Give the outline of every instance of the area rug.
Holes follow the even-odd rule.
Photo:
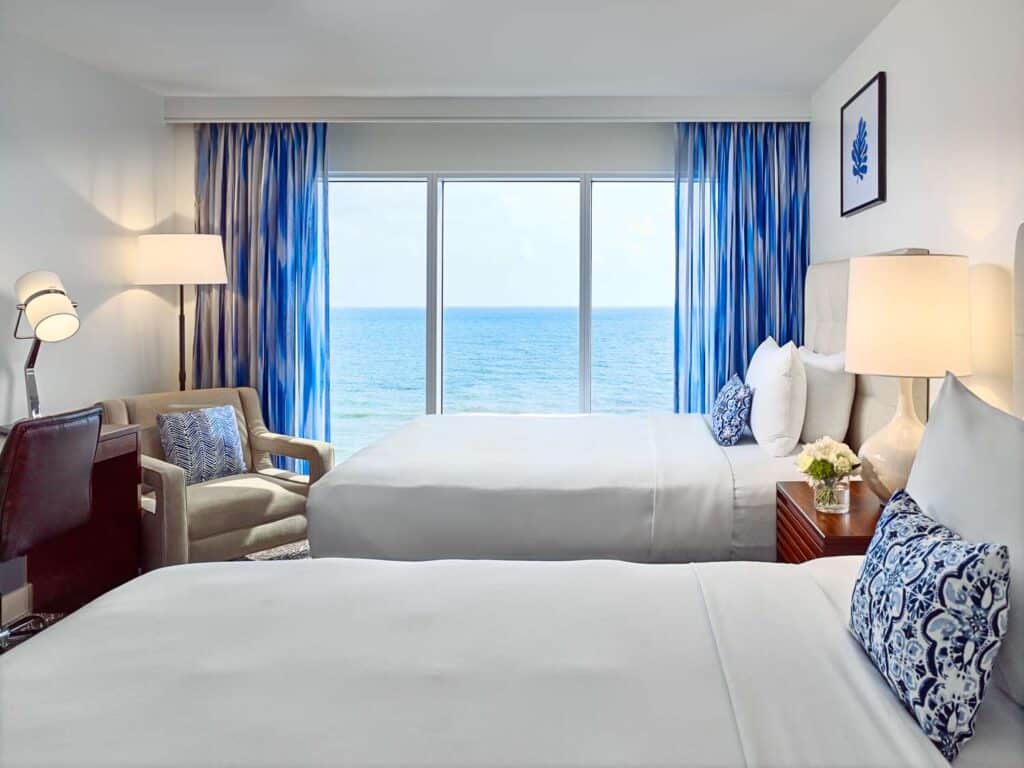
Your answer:
[[[308,541],[304,541],[292,543],[250,554],[239,560],[257,561],[280,560],[291,560],[308,559],[310,558]]]

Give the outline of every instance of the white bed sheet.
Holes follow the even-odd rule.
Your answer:
[[[473,414],[420,418],[334,468],[311,489],[308,506],[310,544],[313,555],[412,560],[455,558],[555,560],[605,558],[644,562],[681,562],[732,559],[775,559],[774,482],[798,477],[791,458],[773,459],[753,441],[725,450],[714,442],[703,416],[671,414],[551,416]]]
[[[830,595],[848,592],[856,564],[837,576],[831,561],[802,566],[750,563],[647,565],[607,561],[547,563],[470,561],[399,562],[325,559],[311,561],[193,565],[155,571],[105,596],[0,659],[0,764],[10,768],[32,765],[73,766],[510,766],[947,766],[862,653]],[[978,742],[990,727],[981,721]]]
[[[730,560],[776,561],[776,482],[803,479],[795,463],[799,449],[784,457],[772,457],[747,433],[737,445],[721,448],[730,465],[733,483],[733,532]]]
[[[995,685],[990,685],[977,715],[975,735],[962,749],[955,763],[956,768],[1020,768],[1024,763],[1024,709],[1019,706]],[[859,571],[863,558],[858,556],[826,558],[810,561],[801,566],[811,572],[829,599],[842,623],[848,626],[852,589]]]

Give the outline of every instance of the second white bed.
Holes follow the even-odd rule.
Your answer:
[[[609,558],[640,562],[682,562],[736,559],[772,561],[775,557],[774,491],[776,481],[799,478],[792,457],[773,458],[751,439],[726,449],[715,443],[704,416],[671,414],[558,416],[474,414],[422,417],[333,469],[311,489],[308,507],[310,545],[314,556],[340,556],[406,560],[454,558],[539,560]]]
[[[753,563],[642,565],[614,562],[532,563],[458,562],[405,563],[331,559],[292,562],[201,564],[156,570],[109,593],[0,658],[0,766],[92,767],[317,766],[656,766],[682,768],[716,766],[949,767],[893,694],[847,628],[850,593],[861,559],[832,558],[795,566]],[[1024,728],[1021,710],[992,686],[978,716],[977,733],[956,762],[957,768],[1018,766]]]

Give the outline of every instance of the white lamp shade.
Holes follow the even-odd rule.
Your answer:
[[[143,235],[138,238],[138,259],[135,283],[142,285],[175,284],[225,284],[227,280],[223,248],[220,235],[181,234],[159,234],[155,235]]]
[[[949,371],[959,376],[971,373],[971,333],[969,303],[968,263],[966,257],[936,254],[891,255],[883,254],[854,258],[850,262],[846,346],[846,370],[856,373],[891,376],[939,378]]]
[[[59,342],[72,336],[78,331],[80,324],[76,309],[67,294],[61,279],[55,273],[47,271],[35,271],[22,276],[15,282],[15,292],[18,304],[24,306],[25,317],[37,339],[46,342]]]

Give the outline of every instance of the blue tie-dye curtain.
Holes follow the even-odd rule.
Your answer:
[[[328,344],[329,339],[326,126],[322,124],[209,124],[197,126],[196,198],[197,232],[223,236],[227,270],[227,285],[200,287],[197,294],[194,358],[196,387],[253,386],[259,391],[267,424],[273,432],[329,440],[329,405]],[[294,466],[294,461],[277,459],[280,466]]]
[[[720,388],[734,372],[743,377],[752,352],[769,334],[781,343],[802,340],[804,279],[808,263],[808,127],[806,123],[680,123],[677,127],[676,164],[676,217],[677,271],[675,335],[675,411],[708,412]]]

